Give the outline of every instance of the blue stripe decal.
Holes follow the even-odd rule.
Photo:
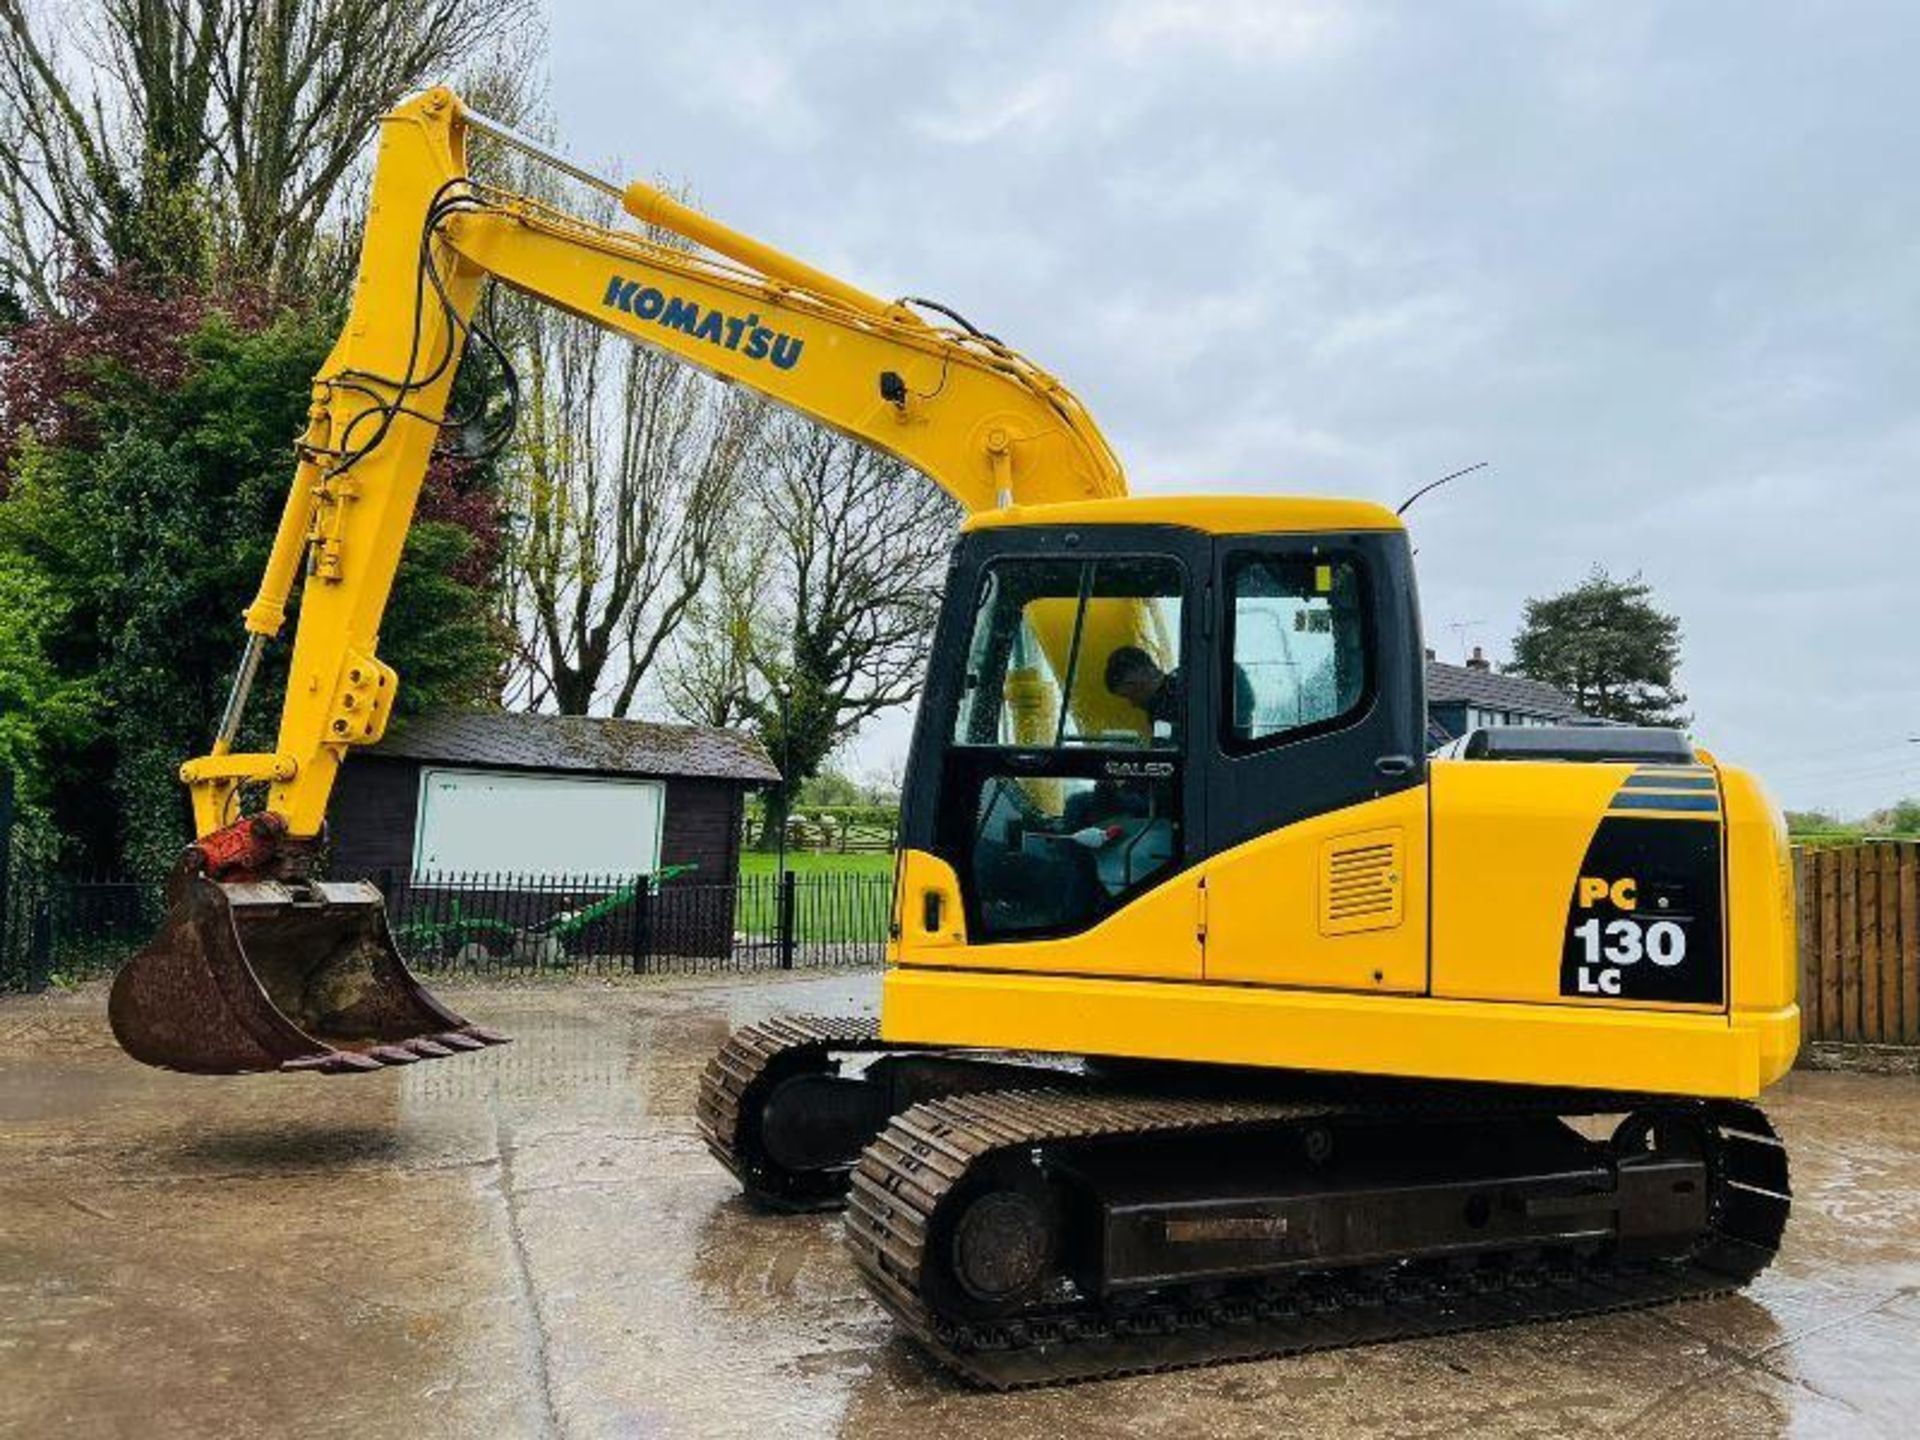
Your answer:
[[[1710,774],[1681,775],[1677,774],[1667,775],[1638,772],[1627,777],[1623,783],[1623,788],[1632,790],[1659,789],[1679,791],[1692,791],[1713,790],[1717,788],[1717,779]]]
[[[1627,792],[1623,790],[1614,797],[1611,806],[1612,811],[1653,810],[1700,812],[1717,812],[1719,808],[1718,796],[1713,794],[1664,794]]]

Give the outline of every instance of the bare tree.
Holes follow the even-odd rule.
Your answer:
[[[737,726],[752,719],[754,700],[765,692],[757,667],[759,657],[781,654],[781,645],[768,610],[767,596],[776,565],[764,514],[751,494],[742,496],[738,521],[724,527],[705,588],[688,608],[684,626],[662,667],[662,689],[668,711],[688,722],[719,727]]]
[[[745,466],[765,411],[761,403],[672,359],[534,302],[515,302],[510,320],[524,396],[520,430],[505,473],[513,539],[509,555],[509,612],[520,641],[508,701],[570,714],[631,714],[653,665],[699,599],[728,523],[736,524]]]
[[[224,3],[212,0],[195,16],[167,0],[104,0],[93,17],[100,33],[83,36],[73,24],[57,30],[50,16],[31,11],[25,0],[0,0],[0,181],[0,270],[10,287],[43,308],[55,304],[58,261],[64,253],[93,264],[108,256],[147,264],[190,265],[200,256],[200,227],[192,219],[191,192],[201,179],[208,145],[211,76]],[[86,56],[85,82],[70,78],[72,54],[83,48],[104,52]]]
[[[210,267],[295,295],[316,275],[338,284],[345,270],[326,242],[339,231],[342,184],[366,153],[376,118],[404,96],[473,62],[493,65],[502,49],[526,45],[538,0],[91,0],[85,4],[0,0],[0,282],[41,309],[58,306],[60,269],[67,258],[92,269],[131,261],[157,277],[195,275]]]
[[[214,91],[221,124],[213,154],[221,185],[231,196],[235,230],[227,249],[243,273],[285,278],[302,274],[338,186],[364,148],[377,118],[404,96],[466,64],[488,67],[499,91],[500,67],[491,63],[501,48],[520,44],[537,8],[532,0],[199,0],[232,7],[230,40],[221,50]],[[161,0],[179,6],[192,0]]]
[[[781,757],[786,775],[767,803],[768,826],[783,824],[790,798],[866,720],[917,697],[958,515],[955,503],[927,479],[895,459],[797,416],[783,415],[770,425],[761,447],[763,482],[761,498],[778,574],[768,593],[765,629],[780,647],[755,656],[759,687],[746,706],[771,754]]]

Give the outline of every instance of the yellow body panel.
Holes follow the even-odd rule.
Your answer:
[[[1044,973],[1199,980],[1202,976],[1201,891],[1195,871],[1186,872],[1143,894],[1099,925],[1065,938],[967,945],[957,877],[944,860],[915,850],[903,854],[896,900],[896,937],[890,947],[890,962],[897,965],[935,965],[965,969],[1018,970]],[[938,895],[943,924],[932,932],[924,925],[928,895]]]
[[[1432,991],[1438,996],[1564,1004],[1560,992],[1560,954],[1570,898],[1597,823],[1633,766],[1624,764],[1570,764],[1542,761],[1435,760],[1430,766],[1434,821]]]
[[[1381,991],[1422,991],[1426,983],[1426,791],[1417,787],[1280,829],[1188,868],[1136,898],[1087,931],[1066,938],[967,945],[958,878],[946,861],[920,851],[904,852],[896,901],[896,936],[888,957],[893,964],[1119,977],[1159,977]],[[1392,917],[1342,915],[1327,874],[1329,855],[1382,846],[1393,848],[1392,879],[1380,881],[1391,898]],[[934,931],[925,926],[931,896],[942,922]]]
[[[1288,826],[1211,858],[1197,872],[1205,878],[1207,918],[1205,978],[1216,981],[1369,991],[1423,992],[1427,984],[1427,789],[1417,787]],[[1356,886],[1363,902],[1356,907],[1345,899],[1348,886]],[[1368,865],[1369,872],[1354,880],[1346,874],[1355,864]],[[1391,862],[1376,875],[1370,873],[1375,855]]]
[[[889,969],[883,984],[882,1035],[891,1042],[961,1045],[1352,1073],[1750,1098],[1790,1066],[1798,1031],[1797,1009],[1722,1015],[1489,1002],[1243,986],[1001,973],[903,966]]]
[[[1287,826],[1189,867],[1076,938],[968,945],[957,877],[940,859],[910,851],[902,860],[899,929],[883,988],[882,1033],[889,1040],[1401,1076],[1751,1098],[1791,1067],[1799,1043],[1790,853],[1778,811],[1744,771],[1700,767],[1691,780],[1724,813],[1726,1002],[1696,1005],[1561,994],[1561,950],[1578,892],[1589,844],[1608,814],[1688,826],[1716,824],[1718,815],[1662,810],[1663,782],[1644,767],[1540,761],[1434,761],[1427,784]],[[927,894],[940,895],[941,933],[918,925]],[[1636,768],[1636,810],[1612,809]]]
[[[1797,989],[1799,972],[1792,857],[1783,816],[1752,774],[1725,766],[1720,770],[1726,815],[1729,967],[1732,1016],[1738,1025],[1756,1016],[1787,1015],[1793,1020],[1758,1032],[1771,1047],[1762,1057],[1763,1072],[1779,1075],[1792,1066],[1800,1041]]]
[[[912,955],[924,963],[943,964],[953,959],[955,948],[967,945],[967,932],[961,892],[955,871],[943,860],[920,850],[906,850],[900,854],[895,876],[894,919],[888,953],[889,964],[901,963],[904,955]]]

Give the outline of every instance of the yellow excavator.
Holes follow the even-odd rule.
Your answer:
[[[877,1298],[924,1347],[977,1383],[1010,1387],[1582,1314],[1719,1292],[1747,1283],[1775,1253],[1790,1208],[1787,1157],[1753,1098],[1791,1066],[1798,1044],[1790,859],[1780,814],[1754,778],[1666,730],[1603,726],[1482,729],[1427,755],[1423,649],[1409,539],[1397,515],[1370,502],[1275,496],[1133,496],[1094,421],[1058,380],[942,306],[875,298],[642,186],[588,175],[436,88],[385,117],[352,314],[317,380],[294,481],[213,752],[184,766],[199,837],[182,858],[162,934],[118,976],[110,1014],[123,1047],[147,1063],[206,1073],[379,1070],[499,1041],[432,1000],[396,953],[377,891],[315,874],[329,791],[347,753],[381,738],[398,679],[376,656],[381,613],[462,353],[495,348],[475,310],[489,279],[647,344],[898,456],[948,490],[969,514],[954,552],[907,768],[891,939],[878,1020],[792,1017],[738,1030],[705,1069],[696,1112],[705,1141],[759,1207],[845,1210],[848,1247]],[[652,232],[608,229],[472,178],[465,146],[478,132],[612,195]],[[276,749],[232,752],[251,676],[305,574]]]

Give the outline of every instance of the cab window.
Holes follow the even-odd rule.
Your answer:
[[[970,931],[983,940],[1062,935],[1084,929],[1178,866],[1182,847],[1180,742],[1185,709],[1180,646],[1186,570],[1169,556],[1102,556],[1083,559],[1005,558],[989,567],[977,600],[945,769],[939,849],[967,879]]]
[[[1184,585],[1183,567],[1167,557],[1122,557],[1077,561],[1020,559],[999,561],[989,568],[979,595],[953,734],[955,743],[1020,748],[1088,747],[1177,748],[1184,707],[1179,642]]]
[[[1229,752],[1246,753],[1342,726],[1360,713],[1371,694],[1371,647],[1362,570],[1356,556],[1324,553],[1281,554],[1246,552],[1230,556],[1226,568],[1226,612],[1222,742]]]

